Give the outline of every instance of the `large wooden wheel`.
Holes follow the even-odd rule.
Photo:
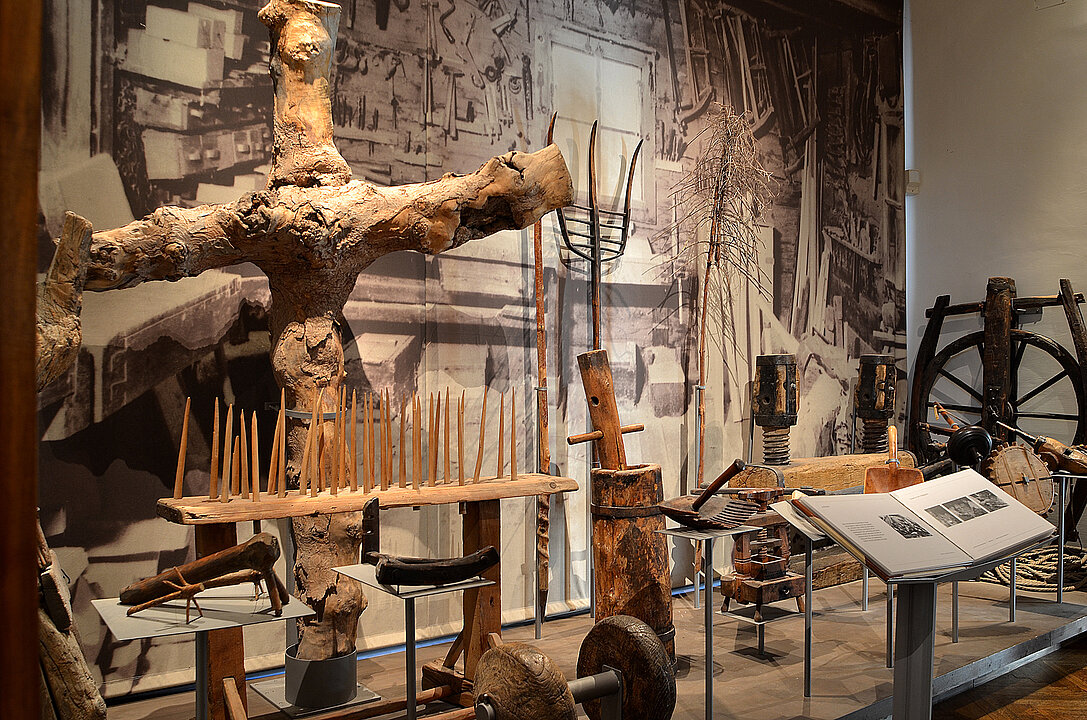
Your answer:
[[[1011,389],[1007,406],[1000,413],[1003,420],[1032,434],[1052,437],[1068,444],[1083,443],[1087,432],[1087,390],[1079,380],[1081,373],[1079,364],[1073,355],[1056,342],[1044,336],[1013,328],[1010,332]],[[937,403],[970,424],[981,422],[983,397],[982,374],[984,351],[984,332],[978,331],[958,338],[937,353],[923,371],[921,394],[922,403],[909,409],[911,426],[920,423],[921,450],[928,460],[935,459],[938,429],[926,426],[933,417],[933,409]]]

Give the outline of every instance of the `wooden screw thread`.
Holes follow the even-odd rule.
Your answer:
[[[487,400],[489,388],[485,387],[480,418],[480,428],[478,445],[477,458],[474,473],[474,482],[478,483],[480,480],[484,451],[485,439],[486,417]]]
[[[252,499],[255,503],[260,501],[260,482],[259,459],[259,444],[257,414],[255,410],[251,416],[251,430],[250,434],[251,450],[251,460],[252,481],[251,483]],[[271,476],[271,468],[268,475]]]
[[[465,401],[465,392],[463,389],[458,408],[458,431],[457,438],[458,460],[458,479],[459,485],[463,486],[465,482],[464,463],[464,423]]]
[[[183,497],[183,483],[185,471],[188,431],[191,403],[191,398],[187,397],[185,407],[175,479],[173,498],[178,499]]]
[[[220,425],[219,424],[219,405],[218,398],[215,398],[214,403],[213,428],[211,443],[210,478],[209,493],[209,499],[217,498],[218,490],[219,440]]]

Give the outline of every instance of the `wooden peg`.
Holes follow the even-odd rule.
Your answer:
[[[373,393],[368,393],[366,430],[368,438],[368,456],[367,460],[369,480],[370,486],[375,489],[379,487],[375,464],[376,456],[375,438],[374,415],[374,400]]]
[[[233,418],[233,405],[231,402],[228,406],[224,428],[224,437],[223,454],[224,460],[222,478],[222,486],[221,490],[225,490],[227,485],[232,484],[232,454],[233,432],[232,428]]]
[[[218,472],[219,450],[219,405],[218,398],[214,399],[213,430],[211,444],[210,476],[209,495],[209,499],[216,499],[218,492]]]
[[[463,486],[465,482],[464,465],[464,423],[465,401],[465,391],[463,389],[458,408],[458,433],[457,437],[458,457],[458,484]]]
[[[260,502],[260,496],[259,446],[257,414],[255,410],[251,417],[251,431],[250,435],[251,447],[251,466],[252,476],[251,489],[253,502]]]
[[[183,497],[183,482],[185,471],[188,429],[191,403],[191,398],[187,396],[185,407],[182,430],[179,449],[173,497],[176,499]]]
[[[474,482],[479,483],[484,453],[485,438],[486,418],[487,399],[489,388],[485,388],[482,405],[480,423],[480,429],[478,445],[478,451],[474,474]]]
[[[399,463],[399,480],[398,485],[401,489],[406,487],[406,460],[405,429],[406,399],[402,397],[400,405],[399,431],[399,443],[398,447]]]
[[[511,418],[510,427],[511,431],[510,440],[510,480],[517,480],[517,435],[515,391],[511,389]]]
[[[420,424],[421,412],[421,407],[420,402],[416,394],[413,394],[412,432],[413,436],[412,481],[412,487],[417,490],[420,486],[422,470],[421,459],[421,428]]]
[[[500,403],[499,424],[498,447],[498,455],[496,477],[502,477],[504,466],[504,447],[505,443],[504,426],[504,421],[505,393],[502,393]]]
[[[232,492],[244,499],[248,499],[249,470],[248,449],[247,435],[245,419],[243,410],[239,409],[238,417],[239,423],[239,434],[240,464],[239,472],[235,474],[238,479],[233,488]]]
[[[279,437],[279,444],[278,467],[276,485],[277,493],[281,498],[286,496],[286,465],[287,451],[286,438],[285,389],[281,389],[281,398],[279,415],[278,419]]]
[[[386,438],[385,453],[384,457],[387,474],[387,485],[390,487],[394,486],[395,481],[394,476],[393,453],[393,435],[392,404],[390,391],[386,388],[383,406],[385,415],[386,431]]]
[[[449,389],[447,387],[445,401],[444,432],[444,470],[443,483],[448,483],[450,479],[450,430]]]
[[[358,454],[357,413],[357,396],[355,390],[352,390],[351,409],[351,444],[350,477],[351,489],[353,492],[358,490]]]
[[[338,489],[340,478],[339,445],[341,432],[340,393],[337,389],[336,400],[336,404],[334,414],[331,455],[331,464],[329,481],[329,489],[334,495],[338,493]]]
[[[387,455],[388,429],[386,422],[386,405],[384,393],[380,393],[379,398],[380,405],[378,409],[379,423],[379,440],[381,445],[380,462],[380,485],[382,490],[389,490],[388,476],[386,467]]]
[[[229,479],[224,475],[222,486],[222,492],[220,496],[220,501],[225,504],[230,500],[232,488],[238,484],[239,446],[237,436],[233,440],[231,455],[232,461],[230,466],[231,470]]]
[[[429,468],[426,478],[426,484],[433,488],[438,483],[438,434],[441,429],[441,394],[439,391],[438,396],[438,404],[433,413],[430,413],[430,433],[426,439],[426,457]]]
[[[269,468],[268,486],[267,491],[269,498],[275,497],[278,493],[277,483],[278,479],[278,474],[277,470],[279,462],[280,444],[280,428],[278,423],[279,417],[277,413],[277,424],[274,431],[272,445]]]
[[[329,490],[334,495],[338,495],[341,479],[341,467],[340,446],[343,430],[342,422],[343,418],[341,411],[341,393],[337,391],[333,436],[330,452],[331,467],[329,479]]]
[[[321,469],[321,442],[323,419],[323,397],[324,387],[318,390],[316,401],[312,411],[311,420],[313,427],[313,443],[310,468],[311,472],[309,487],[311,497],[316,497],[321,489],[320,483]]]

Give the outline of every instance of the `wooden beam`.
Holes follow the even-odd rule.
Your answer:
[[[158,501],[157,511],[160,516],[172,522],[183,524],[234,523],[332,513],[360,511],[369,499],[378,497],[381,509],[485,501],[575,491],[579,484],[570,478],[532,473],[521,473],[516,481],[503,478],[485,478],[477,483],[415,488],[391,488],[385,491],[359,492],[342,491],[334,496],[327,489],[314,496],[291,495],[282,499],[268,498],[258,503],[235,496],[225,503],[200,497],[164,498]]]
[[[0,236],[0,252],[4,258],[4,278],[0,285],[0,338],[0,397],[4,398],[0,423],[0,475],[4,500],[0,507],[0,544],[4,549],[4,571],[0,576],[0,597],[4,598],[5,627],[0,654],[0,717],[39,717],[37,538],[36,524],[37,488],[36,353],[35,309],[37,260],[38,158],[40,147],[41,7],[40,0],[0,0],[0,61],[8,71],[0,75],[0,126],[4,131],[4,142],[0,144],[0,197],[4,198],[5,224]]]

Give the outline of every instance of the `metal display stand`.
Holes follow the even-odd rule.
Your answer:
[[[897,622],[894,653],[893,720],[932,720],[932,685],[934,660],[936,596],[936,587],[938,583],[969,580],[986,571],[1015,559],[1018,555],[1051,541],[1050,536],[999,558],[955,571],[927,577],[890,578],[888,583],[898,587],[896,618]]]
[[[334,571],[359,581],[367,585],[405,601],[405,626],[406,638],[405,642],[406,668],[406,719],[415,720],[417,716],[417,703],[412,701],[417,697],[416,641],[415,602],[417,598],[484,587],[494,585],[494,581],[488,580],[478,577],[463,581],[444,585],[400,586],[385,585],[377,581],[374,565],[360,564],[351,566],[335,567]]]
[[[713,698],[713,683],[712,679],[713,663],[713,606],[712,602],[713,580],[712,558],[714,539],[722,537],[729,537],[748,532],[757,532],[760,528],[749,526],[740,526],[731,529],[707,531],[701,531],[684,528],[673,528],[656,531],[664,535],[703,543],[702,570],[704,577],[704,601],[705,659],[705,720],[712,720]]]
[[[269,622],[296,619],[315,614],[313,610],[296,599],[283,606],[283,613],[278,616],[273,614],[266,596],[256,597],[248,586],[233,586],[203,591],[197,597],[203,616],[191,607],[191,621],[186,623],[186,602],[180,598],[160,606],[149,608],[132,617],[125,614],[132,606],[122,605],[117,598],[91,600],[92,604],[116,639],[122,641],[195,633],[196,720],[205,720],[210,717],[209,682],[209,669],[211,662],[208,639],[211,632]],[[244,694],[244,676],[238,690]]]

